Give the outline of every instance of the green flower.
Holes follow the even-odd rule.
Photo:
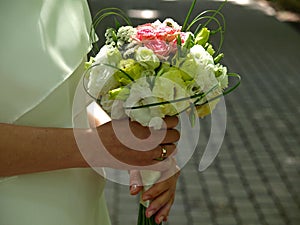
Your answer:
[[[188,55],[185,61],[184,61],[180,67],[180,68],[184,73],[183,79],[186,81],[191,80],[197,75],[198,70],[198,66],[193,58],[189,55]]]
[[[144,67],[139,64],[139,63],[132,59],[124,59],[126,60],[121,60],[118,66],[119,69],[121,69],[114,74],[115,79],[123,85],[127,85],[141,77],[141,75],[145,69]]]
[[[109,91],[109,99],[118,100],[126,100],[128,97],[130,93],[130,89],[126,87],[120,87]]]
[[[161,75],[161,77],[166,78],[173,82],[174,82],[184,88],[185,86],[186,88],[186,85],[183,79],[183,75],[186,76],[187,76],[186,73],[185,73],[181,70],[175,67],[170,67],[170,69],[168,71]]]
[[[177,68],[171,67],[170,66],[169,70],[164,73],[160,76],[156,78],[154,86],[152,91],[154,96],[161,100],[162,102],[167,101],[171,101],[187,97],[188,96],[186,83],[183,79],[182,75],[184,72]],[[175,103],[167,104],[160,105],[162,112],[166,115],[175,115],[180,112],[187,108],[189,106],[189,102],[187,101],[180,101]]]
[[[157,76],[160,76],[166,72],[170,70],[171,67],[170,64],[166,63],[162,63],[162,65],[160,67],[158,73],[157,71]]]

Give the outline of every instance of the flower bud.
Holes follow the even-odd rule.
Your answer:
[[[200,45],[205,46],[205,45],[207,42],[209,38],[210,34],[210,30],[208,30],[205,26],[204,29],[203,27],[197,35],[195,39],[195,44],[196,44]]]

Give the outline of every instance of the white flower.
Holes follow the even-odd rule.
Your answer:
[[[118,29],[117,36],[117,45],[118,47],[122,47],[123,45],[132,41],[132,37],[135,36],[136,32],[136,28],[134,28],[131,26],[122,26]]]
[[[106,45],[101,48],[101,49],[95,58],[95,61],[92,66],[89,78],[88,85],[88,91],[92,96],[98,98],[100,94],[101,95],[102,95],[106,94],[109,90],[114,88],[118,86],[118,82],[114,79],[113,75],[117,70],[113,67],[115,66],[119,63],[121,59],[121,55],[119,51],[115,48],[110,47]]]
[[[168,75],[170,74],[166,73],[166,77],[165,75],[156,78],[154,86],[152,92],[153,90],[153,95],[158,98],[162,101],[170,101],[183,98],[189,96],[186,89],[181,85],[180,84],[181,82],[179,78],[174,80],[169,79]],[[160,107],[165,115],[175,115],[180,112],[186,109],[189,105],[189,101],[179,101],[179,102],[168,104],[161,105]],[[176,80],[180,81],[177,84]],[[183,80],[182,83],[184,83]]]
[[[103,110],[109,114],[112,119],[121,119],[126,117],[125,111],[123,106],[124,102],[120,100],[111,100],[109,96],[109,94],[106,94],[101,96],[101,100],[100,104]]]
[[[224,89],[228,87],[228,82],[227,67],[224,66],[220,64],[216,64],[218,65],[215,65],[214,72],[215,70],[215,75],[217,78],[217,79],[219,82],[221,88]]]
[[[194,57],[191,56],[191,54],[188,54],[186,58],[183,61],[180,67],[180,69],[190,76],[192,78],[196,77],[196,76],[198,73],[198,69],[199,65],[196,62],[194,58]]]
[[[149,84],[145,78],[141,78],[136,80],[136,82],[132,84],[130,91],[130,93],[126,101],[125,100],[125,105],[126,107],[130,107],[142,105],[142,100],[146,99],[144,98],[152,97],[152,93]],[[137,121],[143,125],[148,127],[149,121],[150,121],[152,116],[151,115],[149,106],[144,108],[134,109],[129,109],[124,112],[134,121]]]
[[[136,50],[135,55],[135,59],[142,65],[146,68],[149,69],[153,70],[159,66],[160,62],[160,61],[157,56],[156,56],[152,50],[146,47],[140,47]]]
[[[110,114],[112,119],[121,119],[127,117],[124,109],[124,101],[118,100],[114,100],[111,108],[111,112]]]
[[[148,83],[146,78],[143,77],[138,79],[132,85],[130,89],[130,94],[126,101],[126,106],[129,107],[136,106],[134,105],[138,104],[141,99],[144,99],[148,97],[152,97],[152,91],[151,91],[149,83]]]
[[[117,35],[118,41],[121,40],[126,43],[130,42],[132,39],[132,38],[136,33],[136,28],[134,28],[131,26],[123,26],[119,28],[118,31]]]
[[[181,30],[181,26],[176,22],[172,19],[170,18],[168,18],[164,20],[162,24],[165,24],[163,25],[171,27],[177,30]]]
[[[205,65],[209,65],[210,64],[214,65],[214,61],[212,56],[200,45],[194,45],[190,50],[190,54],[192,55],[195,60],[197,64]]]
[[[162,25],[161,21],[159,20],[157,20],[151,24],[151,26],[156,27],[158,27]]]
[[[194,59],[197,66],[197,72],[194,78],[197,84],[199,85],[203,92],[207,92],[211,90],[212,88],[218,84],[218,81],[215,76],[214,69],[215,66],[214,63],[212,56],[207,52],[205,50],[201,45],[195,45],[190,49],[190,53],[193,58]]]
[[[146,105],[158,102],[158,98],[154,97],[149,84],[146,77],[142,77],[132,84],[129,96],[125,102],[125,106],[128,107],[139,106]],[[150,107],[146,107],[134,109],[128,109],[124,112],[134,121],[138,122],[144,126],[154,127],[154,129],[160,129],[162,125],[162,120],[154,119],[155,118],[163,118],[164,116],[159,106],[152,106]]]
[[[149,125],[147,126],[152,127],[157,130],[157,129],[161,129],[164,122],[162,118],[160,117],[152,117],[150,121],[149,120]]]

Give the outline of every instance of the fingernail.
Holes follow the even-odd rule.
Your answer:
[[[135,192],[136,191],[138,186],[135,184],[134,184],[130,186],[130,192]]]
[[[153,210],[151,210],[147,212],[147,217],[149,218],[156,212]]]

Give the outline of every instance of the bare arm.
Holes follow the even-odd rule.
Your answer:
[[[76,142],[72,128],[46,128],[23,126],[4,124],[0,123],[0,176],[10,176],[14,175],[55,170],[61,169],[72,168],[89,167],[78,148]],[[100,153],[93,162],[93,166],[104,167],[111,167],[119,169],[134,169],[134,166],[145,166],[157,163],[155,159],[159,157],[161,153],[161,148],[160,146],[148,151],[138,151],[124,146],[115,135],[112,127],[112,123],[109,122],[98,127],[96,131],[103,143],[105,148],[99,149]],[[169,155],[173,153],[175,149],[174,142],[178,141],[179,137],[179,133],[173,129],[176,125],[178,121],[174,118],[169,118],[167,121],[168,127],[166,135],[161,143],[166,144]],[[147,137],[149,133],[148,129],[132,121],[131,125],[138,137],[142,139]],[[89,144],[89,128],[80,130],[82,136]],[[124,121],[118,121],[120,127],[124,125]],[[156,134],[160,135],[161,131],[157,131]],[[124,137],[128,134],[124,131]]]
[[[77,147],[74,137],[72,129],[64,128],[45,128],[21,126],[6,124],[0,124],[0,176],[9,176],[13,175],[53,170],[77,167],[86,167],[87,165],[80,153]]]

